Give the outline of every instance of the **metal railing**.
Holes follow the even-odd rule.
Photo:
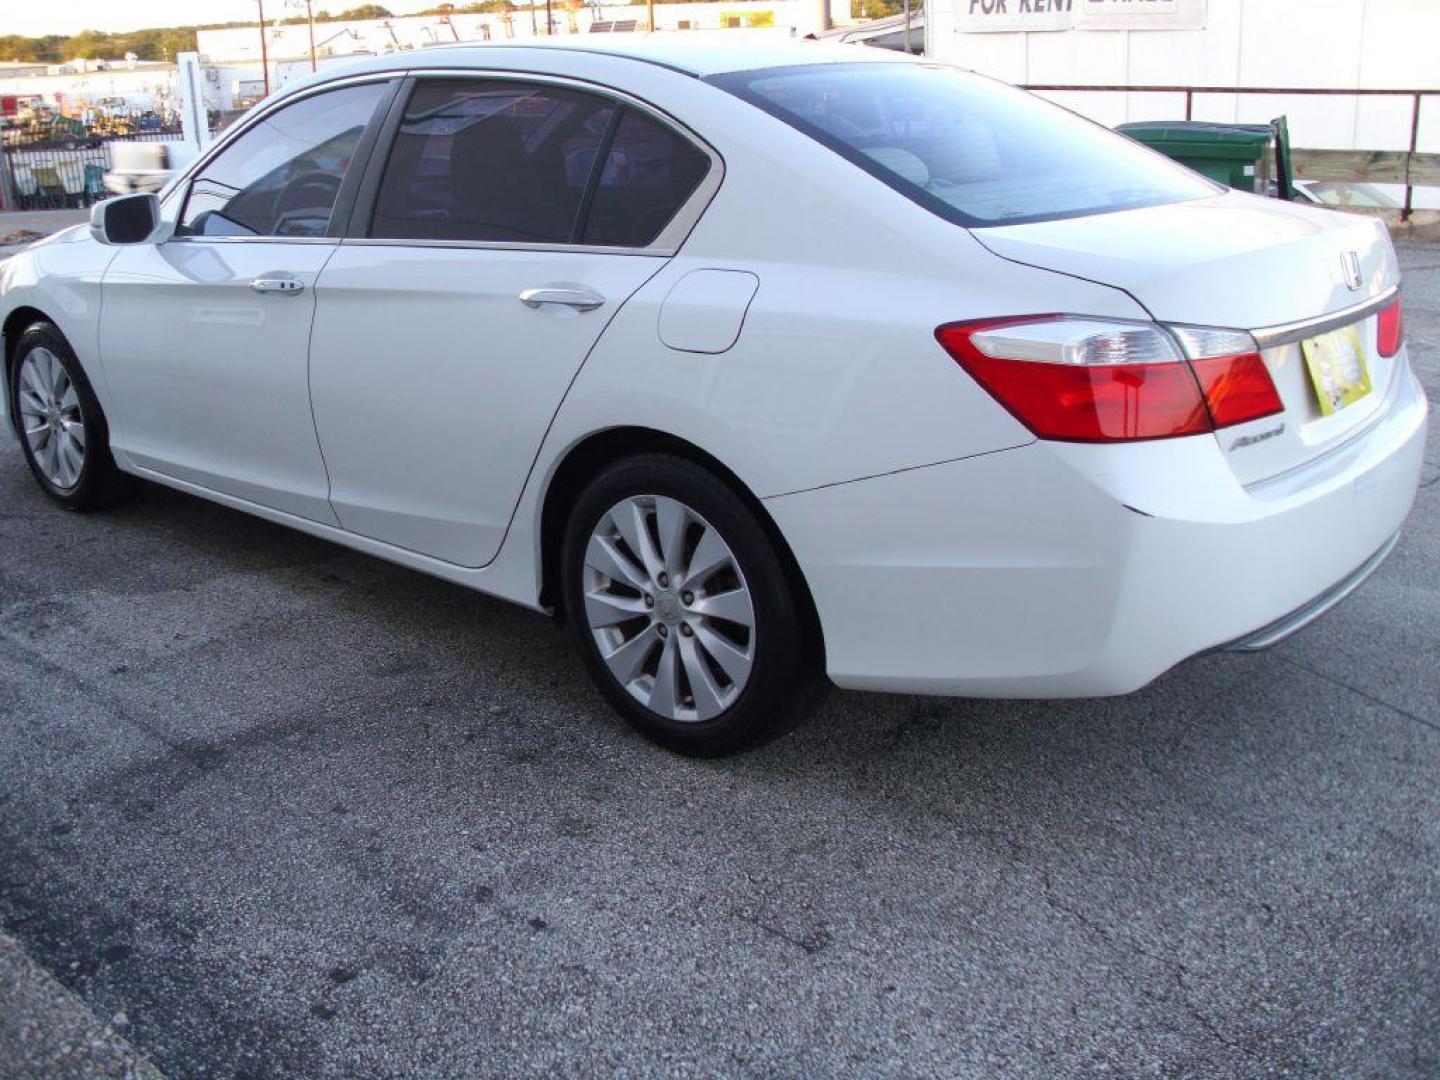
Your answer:
[[[1192,120],[1195,95],[1279,95],[1410,98],[1409,153],[1411,159],[1418,157],[1418,140],[1423,97],[1440,95],[1440,89],[1398,89],[1286,87],[1252,87],[1145,85],[1098,85],[1024,84],[1022,89],[1044,92],[1174,93],[1184,96],[1184,119]],[[1413,190],[1416,185],[1407,172],[1403,207],[1400,217],[1401,221],[1409,220],[1413,207]]]
[[[109,137],[82,134],[41,141],[22,141],[12,128],[0,144],[0,209],[15,210],[78,208],[87,207],[109,195],[102,182],[109,162],[106,144],[112,142],[149,142],[175,140],[182,137],[180,131],[159,130]]]

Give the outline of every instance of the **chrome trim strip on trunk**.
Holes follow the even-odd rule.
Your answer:
[[[1278,620],[1235,641],[1219,647],[1222,652],[1253,652],[1267,649],[1304,628],[1340,603],[1361,585],[1381,564],[1397,544],[1400,535],[1398,531],[1355,571],[1304,605]]]
[[[1396,285],[1377,296],[1361,303],[1337,312],[1300,321],[1252,330],[1251,334],[1262,350],[1307,339],[1360,321],[1386,307],[1399,293],[1400,287]]]

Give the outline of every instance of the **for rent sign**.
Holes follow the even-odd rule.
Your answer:
[[[1047,31],[1068,29],[1072,24],[1072,9],[1076,0],[957,0],[957,30],[962,32],[1009,31]]]
[[[1091,30],[1154,29],[1198,29],[1204,26],[1206,0],[956,0],[956,29],[961,32],[1059,31],[1073,28]]]

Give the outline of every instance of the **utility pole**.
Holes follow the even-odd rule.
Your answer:
[[[655,9],[654,0],[647,0],[647,29],[653,32],[655,29]]]
[[[270,83],[268,63],[268,54],[265,33],[265,19],[263,9],[263,0],[256,0],[259,17],[259,25],[264,93],[267,98],[270,92]]]
[[[309,41],[310,61],[312,73],[317,70],[314,18],[313,13],[312,0],[305,0],[309,35]]]
[[[553,34],[553,24],[551,8],[551,0],[546,0],[546,32],[548,37]]]

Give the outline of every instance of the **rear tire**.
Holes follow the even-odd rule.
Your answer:
[[[646,738],[689,757],[722,756],[755,747],[788,731],[819,703],[825,684],[813,622],[777,547],[758,516],[732,488],[712,472],[689,460],[662,453],[628,457],[605,468],[582,490],[570,515],[561,550],[562,595],[567,620],[588,669],[608,702]]]
[[[131,493],[135,482],[118,469],[109,448],[108,423],[76,355],[56,326],[47,322],[37,322],[25,330],[18,340],[7,389],[11,413],[16,419],[22,450],[38,485],[57,503],[68,510],[83,511],[111,506]]]

